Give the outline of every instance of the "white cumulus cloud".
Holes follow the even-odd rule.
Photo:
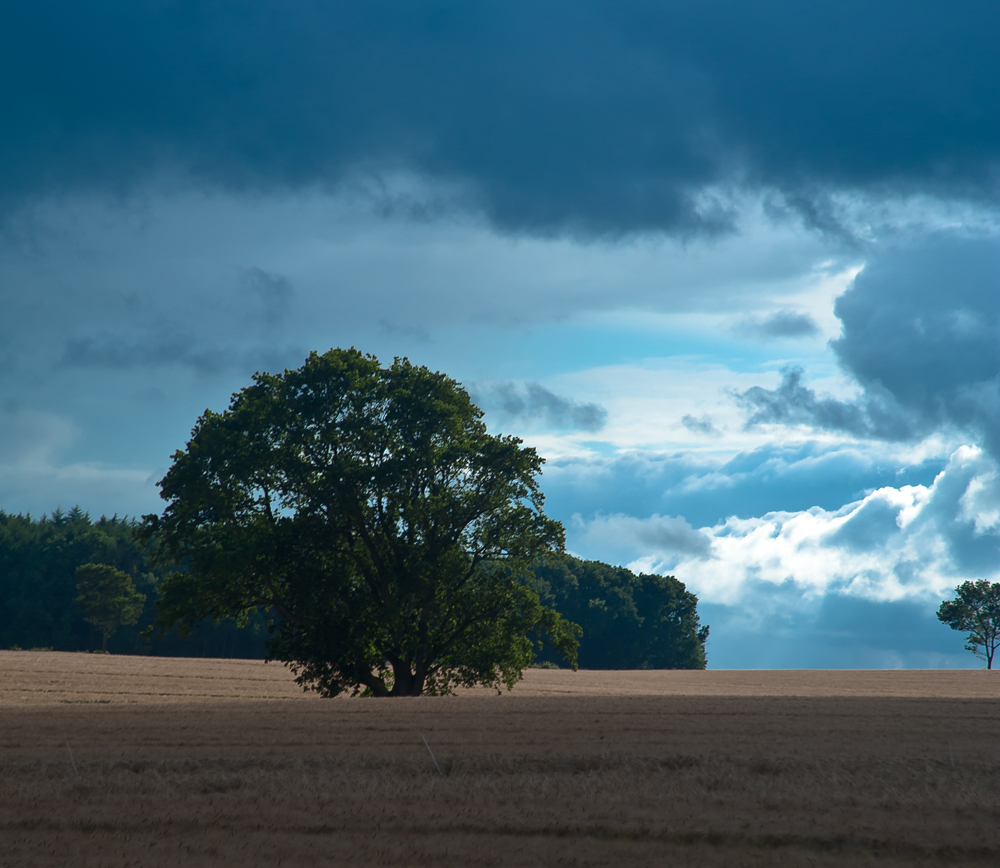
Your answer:
[[[995,460],[976,447],[962,446],[930,485],[885,486],[834,511],[815,507],[796,512],[778,511],[751,518],[731,517],[718,525],[695,530],[682,519],[656,515],[643,519],[621,516],[600,516],[579,526],[589,540],[614,540],[616,549],[633,551],[632,569],[675,572],[705,601],[732,605],[766,585],[787,587],[805,598],[835,593],[881,602],[939,599],[958,583],[971,578],[1000,579],[1000,476]]]

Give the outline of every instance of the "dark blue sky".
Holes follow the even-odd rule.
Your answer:
[[[6,3],[0,14],[0,508],[35,513],[77,503],[95,513],[157,510],[156,483],[202,409],[220,408],[254,371],[300,364],[308,351],[345,344],[430,365],[463,380],[485,409],[492,428],[519,434],[548,457],[544,489],[575,553],[675,573],[699,594],[712,629],[711,666],[883,666],[976,665],[932,612],[947,590],[966,578],[1000,578],[1000,59],[996,3],[793,3],[535,2],[475,3],[164,2]]]

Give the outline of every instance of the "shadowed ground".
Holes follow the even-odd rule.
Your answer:
[[[1000,864],[1000,678],[984,671],[903,672],[568,672],[532,669],[511,695],[472,691],[457,697],[386,700],[325,700],[301,693],[284,667],[252,661],[177,660],[0,651],[0,833],[7,865],[212,864],[512,865],[729,865]],[[427,738],[443,771],[437,772],[421,737]],[[80,775],[69,764],[68,737]]]

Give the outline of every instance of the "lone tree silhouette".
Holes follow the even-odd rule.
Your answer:
[[[563,526],[545,515],[538,480],[544,460],[516,438],[489,434],[468,393],[454,380],[399,358],[388,367],[354,349],[311,354],[302,368],[275,375],[258,373],[221,414],[207,410],[159,486],[168,504],[162,515],[145,516],[144,537],[151,543],[154,561],[169,571],[160,587],[156,624],[163,631],[178,625],[182,636],[205,618],[243,622],[256,609],[274,612],[268,654],[289,664],[304,687],[331,696],[347,691],[382,697],[448,693],[458,686],[513,687],[541,644],[549,643],[574,666],[580,628],[540,603],[538,593],[522,580],[537,559],[563,550]]]
[[[937,614],[939,619],[953,629],[968,632],[965,648],[987,663],[987,669],[991,669],[996,651],[1000,644],[1000,583],[991,583],[985,580],[968,581],[957,587],[955,600],[942,602]]]

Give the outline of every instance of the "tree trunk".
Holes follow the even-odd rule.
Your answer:
[[[101,632],[103,637],[102,652],[107,653],[107,645],[109,634],[107,630]]]
[[[389,696],[422,696],[426,674],[419,665],[416,672],[411,671],[409,664],[402,661],[393,661],[393,687]]]

